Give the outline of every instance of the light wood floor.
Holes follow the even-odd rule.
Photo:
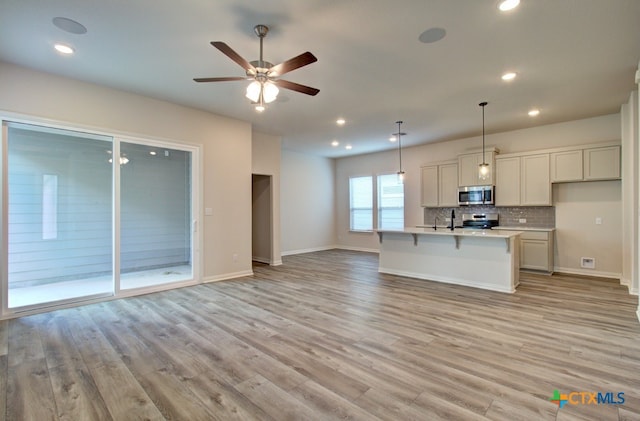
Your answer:
[[[342,251],[329,251],[286,257],[282,267],[255,266],[255,276],[63,310],[0,322],[0,416],[8,420],[133,420],[137,419],[224,420],[376,420],[476,420],[640,420],[640,324],[635,315],[638,301],[614,281],[572,277],[522,274],[520,286],[514,295],[378,274],[376,254]],[[549,400],[554,391],[624,392],[624,405],[566,405],[561,409]]]

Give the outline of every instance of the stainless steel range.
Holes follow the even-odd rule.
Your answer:
[[[475,213],[473,214],[462,214],[462,228],[485,229],[489,229],[499,225],[499,213]]]

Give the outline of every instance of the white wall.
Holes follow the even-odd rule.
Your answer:
[[[308,155],[282,149],[281,170],[281,216],[282,238],[282,255],[334,248],[336,243],[335,238],[334,212],[335,208],[334,193],[335,186],[334,163],[332,159]]]
[[[620,278],[622,270],[622,228],[621,181],[602,181],[553,184],[553,202],[556,208],[555,257],[555,271]],[[590,257],[595,259],[595,269],[581,269],[581,257]],[[596,225],[595,218],[601,218],[602,224]]]
[[[212,208],[213,216],[201,216],[202,242],[199,250],[202,264],[202,279],[207,280],[221,279],[251,273],[251,127],[248,123],[142,96],[52,75],[5,63],[0,62],[0,110],[19,115],[29,115],[41,120],[49,120],[74,126],[106,132],[182,143],[201,147],[201,172],[200,183],[202,208]]]
[[[495,134],[486,135],[486,147],[497,147],[501,153],[513,153],[567,146],[606,142],[620,139],[620,114],[612,114],[604,116]],[[348,180],[350,176],[396,172],[398,168],[398,151],[388,151],[379,153],[336,159],[336,181],[337,237],[339,246],[348,248],[374,250],[378,249],[377,235],[349,232],[349,209]],[[405,186],[405,226],[412,226],[423,223],[424,213],[419,204],[420,196],[420,166],[430,163],[455,159],[458,154],[481,148],[481,136],[406,148],[402,152],[403,169],[406,173]],[[621,218],[620,182],[613,182],[605,185],[613,191],[608,192],[599,215],[608,223]],[[621,274],[621,251],[619,247],[609,250],[598,250],[598,254],[593,256],[600,262],[608,262],[602,271],[608,273]],[[561,263],[565,269],[580,273],[580,262],[567,261],[563,257],[556,264]],[[578,241],[564,244],[579,254],[585,245]],[[594,194],[601,194],[601,186],[591,183],[583,183],[587,190],[593,189]],[[594,233],[595,237],[594,241],[611,241],[610,234]],[[612,235],[617,236],[617,245],[622,243],[621,227],[613,227]],[[572,199],[577,196],[569,194],[568,198]],[[410,133],[410,123],[406,129]],[[560,228],[560,222],[556,221],[556,225]]]
[[[253,132],[252,149],[252,170],[253,174],[263,175],[271,177],[270,190],[271,195],[270,200],[271,205],[270,220],[270,231],[268,240],[272,241],[270,245],[266,245],[262,243],[265,239],[265,235],[261,236],[254,230],[253,235],[254,253],[254,257],[266,257],[269,263],[273,265],[278,265],[282,263],[281,256],[281,221],[280,217],[281,173],[281,137],[255,132]],[[257,250],[265,250],[270,249],[270,256],[265,256]]]

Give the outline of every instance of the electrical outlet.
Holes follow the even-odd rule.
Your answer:
[[[238,254],[236,253],[234,253],[232,257],[234,262],[237,262],[238,260]]]
[[[447,217],[445,218],[445,222],[451,222],[451,218]]]
[[[523,224],[527,222],[527,219],[525,218],[521,218],[518,220],[520,221],[518,222]]]
[[[596,217],[595,220],[595,224],[597,225],[601,225],[602,223],[602,217]]]

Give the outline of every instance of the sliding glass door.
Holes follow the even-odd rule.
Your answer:
[[[165,288],[167,284],[195,282],[194,269],[194,231],[195,225],[194,176],[195,148],[145,140],[133,140],[20,123],[5,123],[3,127],[6,154],[5,187],[2,198],[6,201],[8,211],[0,232],[7,232],[0,261],[7,262],[2,272],[3,304],[5,311],[14,312],[119,294],[132,295],[131,290],[138,289],[145,292]]]
[[[145,287],[192,279],[191,194],[191,152],[164,147],[126,142],[120,142],[121,161],[120,177],[120,289],[127,289]]]
[[[112,138],[30,125],[12,123],[8,125],[7,165],[8,193],[8,308],[31,306],[58,301],[113,293],[112,222],[112,166],[108,162],[108,154],[112,147]]]

